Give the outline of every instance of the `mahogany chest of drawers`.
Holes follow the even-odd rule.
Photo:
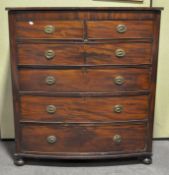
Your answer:
[[[101,159],[131,157],[139,157],[144,163],[151,164],[152,146],[152,140],[156,79],[158,49],[160,18],[161,8],[8,8],[9,12],[9,20],[11,52],[11,60],[14,106],[16,143],[15,164],[20,165],[24,165],[24,159],[28,157],[35,158],[80,159]]]

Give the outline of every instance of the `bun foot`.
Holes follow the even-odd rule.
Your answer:
[[[14,164],[18,166],[23,166],[24,164],[24,160],[20,158],[21,159],[14,160]]]
[[[151,157],[147,157],[143,159],[142,158],[142,162],[147,165],[152,164],[152,158]]]
[[[15,154],[14,155],[14,164],[18,166],[23,166],[25,162],[24,161],[19,155]]]

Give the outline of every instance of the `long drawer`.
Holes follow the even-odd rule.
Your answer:
[[[100,43],[95,43],[81,44],[83,43],[75,44],[70,43],[64,44],[59,43],[55,44],[17,44],[18,52],[18,64],[21,65],[64,65],[68,66],[89,64],[94,65],[106,65],[104,64],[113,65],[128,65],[147,64],[151,64],[152,58],[152,54],[151,43],[146,43],[132,42],[128,43],[122,42],[116,43],[106,43],[108,44]]]
[[[22,96],[20,101],[21,103],[21,118],[19,118],[23,121],[39,121],[62,122],[72,122],[76,123],[81,122],[103,122],[122,121],[135,120],[148,119],[148,110],[149,106],[148,101],[148,96],[137,96],[115,97],[58,97],[54,97],[32,96]]]
[[[103,69],[92,69],[87,68],[79,70],[80,69],[73,70],[67,69],[69,70],[56,70],[36,69],[19,69],[19,80],[20,90],[25,91],[37,91],[58,92],[110,92],[129,91],[148,90],[150,86],[150,73],[151,73],[149,69],[129,68],[125,68]]]
[[[139,124],[135,125],[131,124],[123,125],[106,125],[84,126],[78,125],[74,126],[68,125],[70,126],[56,125],[50,125],[44,124],[46,125],[23,125],[21,128],[21,136],[22,152],[39,154],[43,153],[44,154],[59,154],[70,153],[71,155],[80,153],[81,155],[84,153],[96,153],[100,154],[104,152],[115,154],[124,153],[130,153],[141,152],[145,151],[147,146],[146,143],[147,135],[146,137],[147,130],[147,126],[143,124]]]

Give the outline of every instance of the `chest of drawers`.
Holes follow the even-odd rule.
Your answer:
[[[18,166],[24,164],[24,159],[28,157],[35,158],[80,159],[100,159],[130,157],[137,157],[142,159],[144,163],[151,164],[152,146],[152,138],[156,82],[156,78],[159,32],[161,9],[157,8],[8,8],[9,14],[11,60],[13,91],[15,122],[16,145],[15,162]]]

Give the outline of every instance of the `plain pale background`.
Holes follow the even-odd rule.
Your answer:
[[[140,7],[145,6],[149,6],[149,0],[145,0],[144,3],[125,3],[100,1],[86,0],[0,0],[0,61],[0,129],[2,138],[14,138],[13,112],[12,104],[11,83],[10,73],[9,50],[8,25],[8,18],[6,10],[5,12],[5,7],[24,7],[28,6],[33,7],[38,6],[61,7],[65,6],[70,7],[77,7],[82,6],[80,7],[94,6],[92,7],[101,6],[138,6]],[[165,0],[154,0],[154,6],[163,7],[166,9],[162,13],[162,21],[160,43],[159,63],[158,70],[158,81],[156,102],[155,115],[155,120],[154,137],[169,137],[169,44],[168,46],[169,40],[169,1]]]

